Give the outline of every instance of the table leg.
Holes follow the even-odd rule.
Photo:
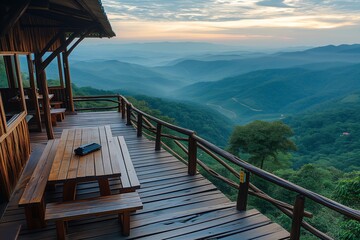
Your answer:
[[[63,192],[63,201],[70,201],[75,200],[76,196],[76,181],[67,181],[64,183]]]
[[[109,182],[108,178],[102,178],[98,180],[100,191],[101,196],[111,195],[111,191],[110,189]]]

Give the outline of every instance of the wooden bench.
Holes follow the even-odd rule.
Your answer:
[[[62,101],[50,101],[50,104],[52,108],[61,108],[61,107],[63,103]]]
[[[65,118],[65,116],[66,108],[51,108],[50,110],[52,125],[55,126],[57,121],[62,122]]]
[[[57,121],[61,122],[62,121],[66,118],[65,117],[66,108],[52,108],[50,109],[51,121],[53,126],[56,126]],[[44,116],[44,112],[42,111],[39,113],[43,116]]]
[[[25,188],[21,198],[18,205],[25,208],[25,214],[28,228],[30,229],[43,227],[47,226],[44,220],[45,212],[45,204],[44,195],[47,182],[55,155],[59,142],[59,140],[49,140],[40,158],[30,179]]]
[[[67,221],[79,219],[87,217],[111,214],[119,214],[119,218],[122,228],[122,234],[125,236],[129,236],[130,232],[130,213],[143,208],[141,200],[137,192],[130,192],[132,193],[127,193],[105,196],[89,199],[57,203],[47,203],[46,208],[45,221],[56,221],[57,239],[65,239],[66,235],[66,229],[65,224]]]
[[[140,188],[140,184],[129,153],[125,140],[123,136],[117,136],[119,137],[114,137],[114,138],[121,149],[122,154],[124,158],[120,160],[120,165],[121,169],[125,169],[121,172],[121,178],[120,176],[122,186],[120,189],[121,194],[122,193],[127,192],[132,192]]]

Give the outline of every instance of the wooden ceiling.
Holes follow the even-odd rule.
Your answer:
[[[100,1],[98,0],[18,0],[4,0],[0,2],[0,40],[7,42],[8,48],[3,42],[1,50],[4,51],[8,50],[17,51],[24,50],[23,47],[18,47],[17,39],[21,39],[27,41],[32,41],[38,37],[47,39],[62,31],[67,37],[77,32],[87,32],[86,37],[111,37],[115,36]],[[31,46],[28,51],[34,50]]]

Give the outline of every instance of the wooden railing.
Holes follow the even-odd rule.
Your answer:
[[[114,105],[110,106],[96,106],[80,108],[75,106],[75,111],[96,111],[113,110],[117,109],[115,110],[121,111],[120,105],[121,101],[121,96],[119,95],[103,95],[99,96],[77,96],[73,98],[74,102],[107,102],[114,103]]]
[[[306,198],[339,213],[348,218],[360,221],[360,211],[351,208],[329,199],[323,196],[308,190],[254,166],[229,153],[198,136],[194,131],[176,126],[148,114],[136,108],[124,96],[118,96],[118,109],[121,113],[123,119],[126,119],[127,125],[133,125],[137,130],[137,136],[145,135],[155,141],[155,150],[160,150],[162,146],[176,157],[188,165],[188,175],[196,175],[198,165],[206,172],[212,176],[224,182],[238,191],[237,204],[237,209],[241,211],[246,210],[248,195],[252,195],[267,201],[275,206],[286,215],[292,219],[292,224],[290,234],[290,239],[300,239],[300,231],[302,227],[314,235],[321,239],[333,239],[311,225],[302,218],[306,217],[309,218],[313,217],[312,213],[305,211],[304,206]],[[258,177],[297,194],[294,200],[294,205],[289,204],[273,198],[261,190],[251,183],[251,175],[259,176]],[[198,158],[198,152],[199,150],[206,154],[223,166],[227,171],[232,174],[233,179],[221,175]],[[183,153],[179,153],[164,143],[163,139],[171,139]],[[90,98],[93,99],[101,99],[105,96],[99,97]],[[233,180],[234,179],[239,179],[239,183]],[[234,168],[242,169],[240,171]]]

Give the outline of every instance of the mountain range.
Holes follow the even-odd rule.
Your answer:
[[[106,90],[115,90],[132,95],[139,94],[167,98],[175,98],[182,101],[194,101],[208,106],[220,112],[237,123],[244,123],[256,119],[277,119],[285,117],[289,114],[304,111],[314,106],[339,97],[343,97],[359,89],[360,85],[360,44],[316,47],[298,51],[282,51],[274,53],[248,52],[243,49],[238,50],[210,44],[168,44],[149,44],[127,45],[120,48],[107,46],[103,53],[97,49],[96,59],[82,59],[81,51],[76,54],[70,65],[72,81],[79,86],[89,86]],[[131,62],[126,62],[126,58],[148,60],[152,55],[159,65],[153,66]],[[51,64],[47,70],[48,78],[57,79],[56,64]],[[119,59],[120,53],[124,54],[123,58]],[[113,55],[117,59],[110,60]]]

